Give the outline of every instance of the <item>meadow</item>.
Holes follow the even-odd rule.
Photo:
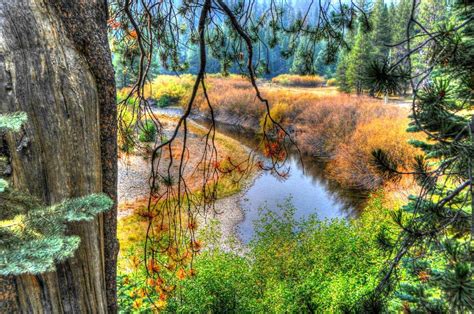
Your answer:
[[[313,77],[296,79],[294,75],[282,76],[293,83],[281,83],[279,76],[270,82],[260,82],[260,87],[263,97],[269,100],[272,117],[289,131],[303,154],[308,156],[327,160],[327,171],[333,180],[348,188],[372,191],[381,187],[386,183],[373,164],[372,152],[377,148],[388,152],[388,157],[406,170],[410,168],[413,157],[421,152],[408,143],[411,139],[421,139],[419,134],[407,132],[408,124],[408,109],[396,103],[385,103],[378,99],[339,92],[335,87],[308,88],[308,81],[323,79]],[[238,126],[258,134],[261,130],[261,121],[266,112],[265,107],[255,96],[255,91],[247,79],[234,75],[224,77],[217,75],[209,75],[206,80],[210,101],[216,121]],[[178,77],[157,77],[145,89],[151,97],[166,95],[166,90],[183,90],[190,84],[191,76]],[[195,114],[210,118],[210,107],[201,92],[198,96],[194,109]],[[180,99],[173,104],[184,106],[188,94],[183,93]],[[406,182],[407,187],[412,182]]]

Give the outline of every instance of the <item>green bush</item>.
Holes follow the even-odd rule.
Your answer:
[[[261,312],[261,309],[259,300],[262,296],[258,288],[256,279],[248,260],[235,254],[215,251],[203,253],[197,260],[195,266],[198,272],[196,276],[183,281],[179,286],[177,295],[169,300],[166,312],[175,313],[254,313]]]
[[[155,140],[157,132],[156,127],[153,121],[149,120],[148,120],[146,121],[145,121],[139,133],[139,140],[142,142],[152,142]]]
[[[277,312],[342,312],[355,307],[370,293],[377,283],[381,262],[380,256],[372,234],[354,224],[343,220],[321,221],[313,217],[306,220],[298,221],[294,219],[294,207],[288,203],[282,207],[283,214],[279,215],[269,212],[263,216],[262,220],[257,226],[257,236],[252,245],[252,256],[254,260],[255,272],[263,276],[265,308]]]
[[[165,107],[178,104],[180,100],[180,97],[169,95],[165,95],[167,94],[163,95],[157,100],[157,105],[162,108]]]
[[[249,245],[250,251],[244,255],[237,253],[226,253],[216,249],[198,256],[194,265],[198,275],[178,283],[177,290],[180,292],[169,300],[167,310],[171,312],[224,313],[302,313],[309,312],[328,313],[354,311],[372,291],[378,282],[378,276],[384,260],[376,243],[377,232],[371,232],[378,229],[371,213],[355,223],[341,220],[321,221],[314,217],[299,221],[294,218],[295,208],[288,203],[283,205],[281,215],[266,211],[256,226],[256,237]],[[372,224],[373,229],[367,228],[367,224]]]

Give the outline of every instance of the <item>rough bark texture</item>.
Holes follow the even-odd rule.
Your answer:
[[[109,195],[114,201],[114,208],[104,214],[105,264],[108,311],[114,314],[117,310],[116,295],[116,268],[118,249],[117,228],[117,121],[115,80],[107,34],[107,0],[78,0],[74,1],[66,0],[47,0],[56,10],[67,31],[68,37],[74,42],[75,46],[84,56],[95,79],[98,95],[100,114],[100,125],[101,155],[103,182],[103,192]]]
[[[59,202],[64,199],[104,191],[115,199],[116,171],[115,108],[114,103],[115,92],[106,31],[106,4],[104,0],[59,1],[55,0],[0,0],[0,112],[25,111],[28,115],[28,122],[22,133],[7,137],[13,170],[13,185],[42,199],[49,204]],[[26,275],[14,278],[0,278],[0,312],[55,313],[102,313],[115,311],[115,265],[117,248],[115,209],[106,215],[99,217],[92,222],[71,224],[68,231],[81,237],[81,245],[74,257],[57,266],[57,271],[36,276]]]

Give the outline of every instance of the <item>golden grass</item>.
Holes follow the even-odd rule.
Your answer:
[[[378,172],[372,160],[372,151],[380,148],[384,150],[390,159],[396,161],[399,165],[401,170],[409,170],[414,156],[422,152],[409,144],[408,140],[414,137],[420,137],[420,134],[413,134],[405,132],[409,122],[408,118],[396,117],[389,119],[383,117],[371,120],[366,123],[359,124],[349,138],[338,146],[335,153],[334,158],[329,164],[329,169],[331,176],[344,185],[354,188],[359,188],[371,190],[375,189],[384,183]],[[408,182],[404,181],[404,186],[409,186]],[[399,186],[403,182],[398,182]]]
[[[319,88],[286,88],[263,84],[261,88],[262,94],[271,103],[271,113],[274,118],[288,128],[294,130],[294,136],[299,147],[305,154],[316,157],[325,157],[331,160],[328,166],[330,175],[340,183],[347,186],[373,190],[384,183],[371,164],[372,160],[371,151],[378,148],[388,151],[394,160],[408,167],[408,162],[415,154],[421,153],[406,142],[411,138],[419,138],[419,135],[406,132],[408,110],[392,104],[385,104],[380,100],[364,96],[359,96],[342,93],[333,87]],[[243,78],[224,79],[211,77],[207,80],[211,103],[218,119],[240,118],[243,124],[254,126],[260,125],[265,109],[264,105],[256,99],[255,92],[249,82]],[[202,98],[198,98],[197,106],[201,112],[209,112],[208,105]]]
[[[326,81],[323,77],[316,75],[308,75],[302,76],[300,75],[282,74],[273,78],[271,82],[285,86],[311,87],[320,87],[324,85]]]

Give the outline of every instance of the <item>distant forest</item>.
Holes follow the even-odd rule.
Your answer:
[[[311,1],[289,0],[284,10],[280,27],[258,27],[258,22],[266,8],[271,5],[272,0],[261,0],[254,3],[251,12],[256,25],[253,38],[255,45],[254,63],[256,63],[259,76],[267,79],[286,73],[323,76],[327,79],[337,78],[341,89],[345,91],[361,91],[365,84],[361,81],[366,74],[368,66],[375,62],[381,63],[399,59],[406,52],[405,45],[397,45],[404,40],[412,2],[407,0],[386,3],[382,0],[359,0],[358,7],[366,13],[359,16],[343,35],[346,45],[338,49],[316,34],[294,31],[298,28],[318,24],[319,9],[316,2],[310,5]],[[244,50],[239,41],[232,38],[230,27],[224,23],[218,26],[221,32],[230,36],[216,36],[215,40],[221,42],[211,46],[208,52],[207,73],[240,74],[246,72],[236,60],[244,59],[244,51],[240,57],[235,55]],[[196,74],[199,66],[198,46],[191,36],[184,21],[175,21],[183,24],[181,36],[189,38],[180,40],[189,44],[178,48],[181,54],[171,67],[164,67],[162,62],[166,57],[161,54],[154,54],[154,61],[149,73],[150,80],[159,74],[178,74],[187,73]],[[139,50],[134,39],[117,41],[111,38],[117,86],[122,87],[127,86],[134,81],[137,70]],[[430,25],[430,21],[441,21],[446,11],[441,9],[446,6],[446,1],[440,0],[421,1],[419,9],[419,20],[426,25]]]

